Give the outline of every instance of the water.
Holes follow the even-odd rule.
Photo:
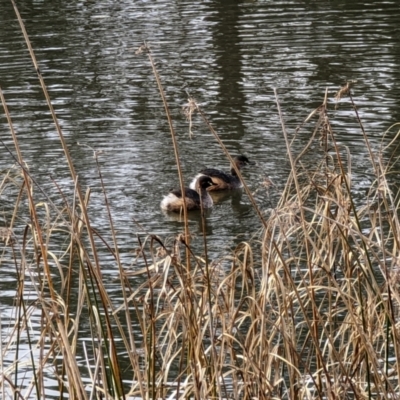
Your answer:
[[[145,1],[18,1],[18,6],[23,18],[83,188],[92,187],[90,209],[93,226],[109,239],[108,226],[93,150],[100,152],[100,166],[111,205],[124,266],[131,265],[137,234],[153,233],[165,238],[182,232],[182,224],[174,217],[166,215],[158,208],[162,196],[178,183],[171,139],[165,114],[148,58],[134,53],[144,41],[150,46],[164,87],[178,139],[182,165],[187,184],[198,170],[206,166],[228,169],[229,165],[208,129],[198,117],[194,117],[193,138],[189,134],[189,125],[182,111],[187,101],[187,91],[197,100],[232,155],[244,153],[258,165],[245,171],[244,176],[263,210],[274,206],[285,183],[289,169],[273,88],[277,88],[289,136],[294,137],[295,129],[323,99],[325,88],[329,90],[332,123],[339,142],[351,148],[355,190],[361,197],[373,178],[361,132],[346,99],[342,100],[337,110],[333,109],[335,92],[348,80],[357,81],[352,92],[373,149],[378,149],[383,132],[393,123],[399,121],[400,38],[397,1],[373,3],[336,1]],[[10,2],[0,3],[0,81],[18,137],[23,155],[33,176],[55,201],[58,197],[52,178],[68,196],[73,193],[73,187],[59,141]],[[246,196],[226,197],[214,207],[207,219],[208,250],[211,257],[219,257],[241,241],[249,239],[261,226]],[[195,213],[191,218],[190,230],[198,236],[193,245],[202,250],[200,217]],[[1,120],[1,139],[13,149],[8,126],[2,113]],[[309,139],[312,129],[303,129],[293,147],[300,149]],[[8,302],[10,283],[0,278],[0,290],[5,296],[2,304],[12,304],[11,294]],[[2,146],[1,169],[9,168],[14,162]],[[276,185],[267,193],[261,184],[267,175]],[[103,267],[105,275],[115,276],[117,272],[111,261]],[[13,266],[6,264],[0,271],[9,278]],[[10,207],[3,195],[2,212]],[[36,191],[36,201],[45,200],[40,192]]]

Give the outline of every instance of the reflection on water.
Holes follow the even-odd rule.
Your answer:
[[[243,192],[240,188],[236,190],[226,191],[217,191],[211,192],[212,197],[215,204],[220,204],[227,201],[231,201],[231,204],[233,208],[240,206],[240,201],[242,197]]]
[[[226,169],[227,162],[206,126],[195,116],[192,139],[182,108],[187,100],[186,90],[199,102],[232,155],[244,152],[259,165],[243,174],[262,209],[269,209],[275,205],[288,175],[286,150],[272,88],[277,87],[289,135],[294,138],[294,130],[321,101],[328,86],[332,121],[338,140],[353,149],[353,173],[358,178],[360,194],[370,185],[370,170],[360,129],[345,98],[334,111],[334,92],[347,80],[356,80],[354,96],[362,121],[375,148],[383,131],[399,119],[400,40],[398,26],[398,4],[395,0],[382,3],[310,1],[290,2],[231,1],[97,2],[75,0],[68,2],[17,2],[23,17],[83,187],[92,187],[90,212],[94,227],[107,233],[108,224],[92,150],[101,151],[100,166],[111,205],[123,259],[129,266],[139,222],[144,231],[165,237],[177,235],[183,228],[178,216],[164,215],[159,206],[162,196],[178,183],[168,124],[148,59],[134,52],[145,40],[152,49],[166,94],[178,139],[186,183],[204,166]],[[21,150],[32,174],[46,191],[59,198],[52,178],[68,197],[74,190],[55,130],[46,106],[10,2],[1,2],[0,7],[0,80],[20,142]],[[216,257],[242,240],[250,238],[261,226],[245,193],[213,194],[216,205],[207,215],[206,231],[209,255]],[[197,236],[193,244],[201,249],[203,231],[200,212],[190,214],[190,230]],[[311,132],[302,130],[294,143],[294,152],[308,142]],[[7,124],[2,116],[2,139],[12,147]],[[7,168],[14,162],[4,154],[0,167]],[[276,184],[268,190],[263,186],[266,175]],[[111,264],[104,268],[106,275],[115,273]],[[8,274],[9,267],[0,269],[2,274]],[[43,200],[37,190],[37,201]]]

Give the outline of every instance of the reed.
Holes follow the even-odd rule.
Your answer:
[[[15,149],[15,166],[0,173],[0,194],[7,192],[10,206],[3,213],[4,225],[0,232],[4,244],[0,258],[1,265],[14,265],[16,279],[15,300],[10,306],[10,313],[1,317],[0,391],[5,399],[68,398],[72,399],[161,398],[314,399],[399,398],[399,314],[400,250],[399,198],[391,181],[396,169],[395,147],[399,134],[393,125],[390,134],[393,139],[376,152],[370,144],[352,98],[350,86],[339,93],[348,97],[368,149],[374,182],[364,198],[354,198],[350,150],[337,141],[331,122],[326,92],[321,106],[309,113],[296,134],[305,133],[311,138],[303,149],[295,151],[296,139],[289,141],[276,92],[275,94],[291,170],[277,205],[266,215],[243,182],[263,229],[252,241],[240,243],[233,251],[218,259],[195,255],[188,239],[187,218],[183,222],[183,237],[165,238],[137,235],[138,248],[131,262],[138,266],[134,271],[121,261],[118,240],[96,150],[94,154],[109,225],[109,241],[91,225],[90,190],[83,194],[58,123],[57,128],[75,189],[74,197],[68,196],[53,182],[59,201],[53,202],[31,174],[20,149],[5,97],[0,93]],[[101,271],[111,256],[117,272],[119,296],[110,299]],[[229,160],[230,155],[202,109],[191,99],[190,110],[198,112]],[[178,167],[179,151],[167,105],[164,101]],[[163,90],[153,60],[148,57],[162,97]],[[39,76],[43,91],[47,94],[43,77]],[[35,65],[33,49],[28,45]],[[209,242],[203,237],[205,250]]]

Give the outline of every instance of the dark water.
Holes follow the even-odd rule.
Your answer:
[[[352,170],[360,195],[371,183],[373,178],[361,132],[346,99],[334,110],[334,94],[347,80],[355,80],[353,94],[363,123],[374,149],[378,149],[383,132],[400,119],[400,45],[399,10],[397,1],[375,2],[347,1],[121,1],[17,1],[83,188],[92,187],[91,212],[93,226],[107,236],[108,226],[92,149],[101,151],[100,165],[111,205],[124,265],[131,265],[131,251],[136,245],[136,233],[150,232],[164,237],[173,236],[183,229],[178,219],[163,214],[158,206],[162,196],[178,183],[171,138],[163,107],[148,58],[134,53],[145,40],[150,46],[164,87],[178,139],[182,164],[187,182],[203,166],[230,168],[210,132],[198,117],[194,117],[193,138],[189,134],[189,125],[182,111],[188,92],[199,102],[231,154],[243,153],[258,164],[244,174],[261,207],[267,209],[275,204],[289,172],[285,145],[273,90],[277,88],[289,136],[293,138],[295,129],[311,111],[322,102],[325,90],[329,89],[331,120],[339,142],[350,147],[353,154]],[[18,136],[23,155],[33,175],[47,192],[58,198],[51,176],[68,195],[74,192],[61,146],[10,2],[0,2],[0,81]],[[211,257],[220,256],[237,243],[255,234],[261,225],[244,195],[226,198],[214,208],[208,217],[207,235]],[[1,117],[1,139],[12,148],[8,125],[2,112]],[[1,145],[0,169],[9,168],[14,162]],[[300,148],[309,140],[311,129],[301,131],[294,146]],[[191,221],[191,232],[200,235],[200,219],[194,214]],[[267,193],[262,186],[266,175],[277,185]],[[103,266],[106,274],[117,275],[111,264]],[[7,297],[4,279],[0,279],[0,291]],[[37,192],[37,201],[46,200]],[[10,275],[5,266],[0,273]]]

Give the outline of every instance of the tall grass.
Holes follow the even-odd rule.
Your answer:
[[[371,170],[375,180],[364,199],[354,197],[350,150],[337,141],[329,119],[327,92],[321,106],[309,114],[298,132],[312,130],[309,142],[301,151],[294,151],[281,116],[279,100],[275,93],[291,170],[277,206],[265,216],[245,183],[245,188],[263,229],[256,242],[242,242],[232,253],[220,259],[202,258],[193,253],[185,215],[182,235],[172,239],[138,235],[137,261],[143,267],[133,272],[120,259],[118,242],[106,191],[101,183],[109,223],[110,243],[91,227],[90,192],[82,194],[75,170],[21,19],[15,9],[55,123],[76,190],[74,198],[68,198],[59,189],[60,206],[56,206],[38,185],[25,164],[5,98],[0,91],[16,153],[16,168],[1,172],[0,195],[7,190],[12,206],[4,215],[5,224],[0,232],[4,245],[0,265],[14,265],[16,277],[15,301],[7,320],[1,319],[1,398],[25,399],[58,397],[76,399],[157,398],[318,399],[399,398],[399,308],[400,294],[398,198],[390,184],[395,159],[388,163],[395,139],[377,153],[371,147],[352,99],[350,88],[346,86],[339,95],[347,96],[369,151]],[[115,262],[121,296],[118,305],[109,296],[100,268],[111,254]],[[179,152],[161,82],[149,52],[146,48],[171,127],[171,137],[179,168]],[[229,154],[202,109],[190,98],[189,110],[199,114],[229,160]],[[90,335],[81,329],[84,324],[89,327]]]

